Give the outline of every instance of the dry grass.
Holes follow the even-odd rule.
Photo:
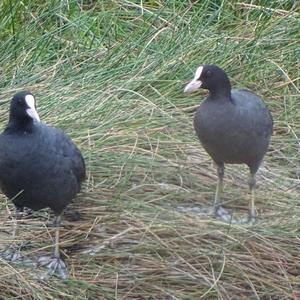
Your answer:
[[[72,207],[81,213],[81,219],[75,222],[66,217],[63,222],[61,248],[70,272],[70,279],[64,282],[55,278],[43,283],[38,278],[45,270],[17,264],[11,264],[1,259],[0,299],[148,299],[300,299],[300,242],[299,235],[300,167],[299,62],[294,60],[299,52],[299,13],[295,7],[289,7],[288,3],[262,10],[258,6],[268,7],[266,2],[213,5],[210,0],[183,5],[181,1],[165,6],[159,1],[141,2],[125,1],[112,1],[105,5],[94,1],[78,15],[76,5],[70,0],[69,7],[59,8],[59,1],[50,9],[46,4],[40,8],[30,7],[39,27],[35,28],[33,23],[23,32],[30,40],[20,41],[15,48],[15,59],[2,46],[1,51],[4,61],[1,98],[1,125],[6,123],[8,100],[17,89],[26,87],[36,94],[40,115],[47,124],[63,128],[80,147],[85,157],[88,169],[88,179],[82,192]],[[215,168],[195,137],[192,124],[193,112],[203,93],[186,98],[181,89],[199,63],[214,62],[226,68],[234,85],[253,89],[263,96],[274,116],[275,128],[271,146],[258,175],[257,207],[260,218],[258,224],[252,225],[225,224],[206,213],[211,207],[217,178]],[[39,212],[21,224],[22,239],[32,241],[32,247],[24,252],[33,261],[43,253],[50,251],[51,229],[47,212]],[[247,213],[248,190],[246,181],[247,169],[243,166],[227,166],[226,171],[224,200],[236,217]],[[3,249],[9,241],[11,204],[2,196],[0,228]],[[110,30],[94,25],[93,17],[108,23]],[[56,23],[45,21],[50,15],[57,18]],[[6,36],[6,49],[11,44]]]

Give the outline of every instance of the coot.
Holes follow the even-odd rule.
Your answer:
[[[62,212],[80,190],[81,184],[85,178],[85,164],[82,156],[79,150],[67,135],[61,130],[47,126],[41,123],[37,112],[35,108],[35,98],[29,91],[21,91],[14,95],[11,101],[10,107],[9,122],[5,129],[0,136],[0,188],[5,195],[12,200],[16,208],[17,216],[19,218],[19,212],[25,207],[35,210],[38,210],[49,207],[54,213],[55,239],[54,248],[52,257],[48,258],[43,257],[39,262],[49,268],[49,273],[57,273],[63,278],[67,278],[67,269],[60,257],[59,248],[59,231]]]
[[[204,148],[217,165],[218,182],[215,197],[214,207],[216,215],[220,215],[222,211],[220,199],[223,188],[224,163],[237,164],[245,164],[250,168],[249,185],[251,195],[251,199],[249,205],[249,221],[254,223],[256,216],[254,191],[255,183],[255,175],[268,148],[273,128],[273,123],[271,115],[259,96],[249,90],[241,89],[231,89],[231,85],[228,77],[224,70],[214,65],[203,65],[197,69],[193,80],[185,87],[184,92],[189,93],[201,88],[209,90],[209,95],[200,105],[197,110],[194,119],[194,126],[200,141]]]

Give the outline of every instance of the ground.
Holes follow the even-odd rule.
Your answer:
[[[39,115],[46,124],[61,128],[70,135],[81,150],[86,160],[88,177],[81,193],[71,207],[82,214],[80,220],[75,221],[65,215],[61,237],[62,255],[69,269],[70,277],[66,282],[53,277],[44,282],[38,278],[45,270],[22,264],[12,264],[0,259],[1,274],[0,299],[260,299],[296,299],[300,297],[299,218],[300,188],[300,118],[299,63],[300,49],[299,4],[291,1],[155,1],[4,1],[0,3],[1,53],[0,79],[1,129],[7,123],[9,99],[19,89],[29,89],[36,96]],[[269,150],[258,173],[257,206],[260,220],[254,225],[227,224],[209,215],[213,200],[217,177],[215,167],[197,140],[193,127],[193,113],[206,94],[205,90],[190,96],[183,95],[183,87],[191,79],[196,68],[202,63],[215,63],[226,70],[234,87],[250,89],[262,96],[274,117],[274,132]],[[31,241],[31,247],[22,252],[31,260],[51,251],[49,240],[54,236],[47,210],[26,218],[21,225],[21,239]],[[245,215],[249,198],[246,166],[226,166],[224,202],[235,218]],[[12,204],[1,194],[0,236],[2,249],[10,240]]]

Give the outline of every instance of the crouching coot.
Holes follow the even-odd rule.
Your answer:
[[[33,95],[27,91],[22,91],[13,96],[10,106],[9,121],[6,127],[0,136],[0,186],[3,193],[12,200],[16,208],[17,216],[19,218],[19,212],[25,207],[35,210],[39,210],[48,207],[54,212],[55,240],[54,248],[52,257],[44,257],[40,259],[40,263],[48,267],[51,274],[56,273],[63,278],[67,278],[67,269],[60,257],[59,248],[59,231],[61,216],[63,211],[80,190],[81,184],[85,178],[85,164],[82,156],[79,150],[67,135],[59,129],[53,128],[41,123],[37,112],[35,108],[35,100]]]
[[[219,216],[222,212],[220,199],[223,188],[224,163],[235,164],[245,164],[250,168],[249,184],[251,195],[251,199],[249,205],[249,216],[248,220],[252,222],[256,220],[256,213],[254,199],[255,175],[263,159],[268,147],[272,133],[273,123],[272,118],[269,112],[259,96],[248,90],[242,89],[231,89],[231,85],[228,77],[224,70],[214,65],[204,65],[197,68],[194,78],[185,88],[186,93],[192,92],[200,88],[209,90],[209,95],[200,105],[197,110],[194,119],[194,127],[201,143],[206,151],[212,158],[216,164],[218,169],[218,181],[214,204],[215,212]]]

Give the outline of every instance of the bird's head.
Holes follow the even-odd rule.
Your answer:
[[[193,80],[189,82],[186,86],[184,90],[185,93],[190,93],[195,91],[201,88],[209,90],[212,93],[223,89],[227,91],[227,90],[231,90],[230,82],[225,71],[217,66],[213,65],[203,65],[198,67],[195,73]]]
[[[31,121],[32,120],[36,122],[40,122],[40,119],[35,107],[35,99],[33,95],[28,91],[22,91],[17,93],[16,93],[13,97],[11,101],[10,108],[10,119],[12,119],[21,122]]]

